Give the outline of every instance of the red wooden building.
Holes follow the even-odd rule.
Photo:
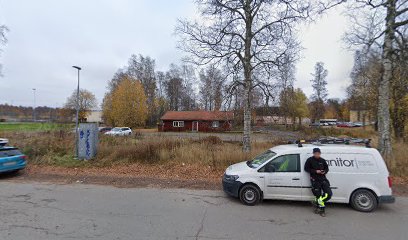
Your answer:
[[[232,127],[233,115],[233,111],[167,111],[161,118],[161,122],[158,126],[158,131],[178,131],[209,132],[216,132],[229,131]]]

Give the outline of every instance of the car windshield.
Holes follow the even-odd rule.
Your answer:
[[[276,153],[272,151],[268,150],[267,151],[255,157],[254,159],[247,162],[247,165],[252,168],[256,168],[260,166],[264,163],[269,160],[276,155]]]
[[[117,132],[121,130],[121,128],[113,128],[112,131]]]

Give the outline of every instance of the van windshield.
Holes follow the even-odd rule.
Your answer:
[[[272,151],[268,150],[267,151],[255,157],[253,160],[247,161],[247,165],[252,168],[256,168],[260,166],[264,163],[269,160],[273,157],[276,156],[276,153]]]

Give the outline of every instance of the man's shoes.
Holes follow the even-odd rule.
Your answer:
[[[318,203],[317,202],[317,198],[313,200],[312,199],[311,203],[314,209],[314,213],[317,214],[319,214],[320,213],[319,208],[320,210]]]
[[[320,216],[325,217],[326,217],[325,210],[326,209],[323,208],[319,209],[320,211],[319,210]]]

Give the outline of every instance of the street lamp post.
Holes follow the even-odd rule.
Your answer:
[[[32,88],[33,92],[34,101],[33,104],[33,122],[37,121],[36,120],[36,115],[35,111],[36,107],[36,88]]]
[[[80,94],[79,90],[80,76],[80,72],[81,68],[77,66],[71,66],[74,68],[78,70],[77,85],[76,103],[76,125],[75,130],[76,128],[75,143],[75,157],[78,158],[79,154],[79,145],[78,147],[79,139],[79,133],[78,129],[79,119],[79,94]]]

